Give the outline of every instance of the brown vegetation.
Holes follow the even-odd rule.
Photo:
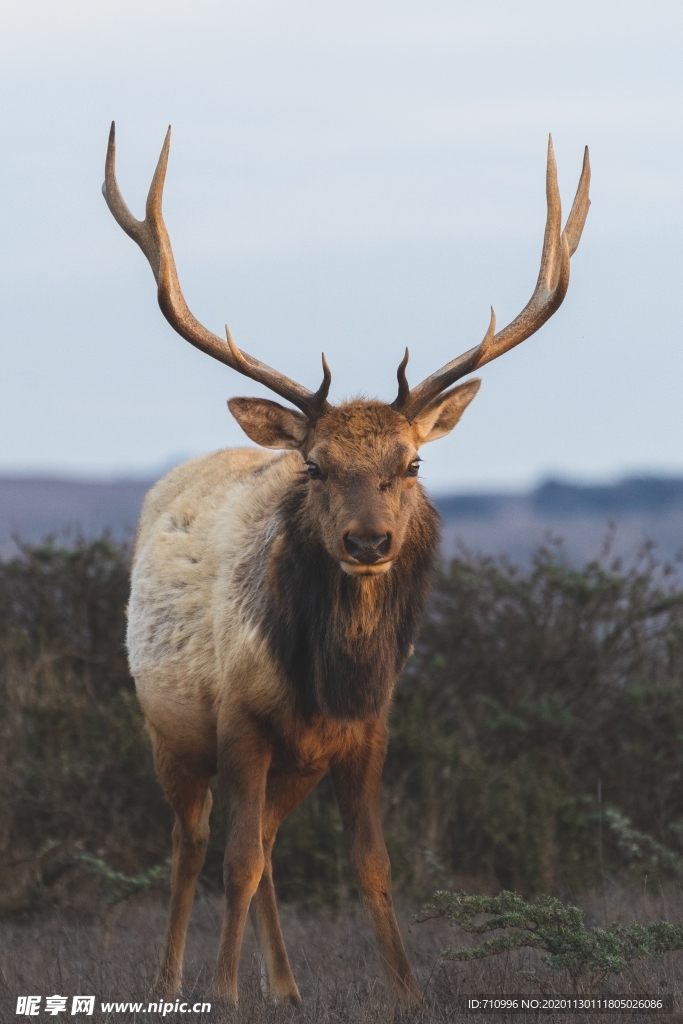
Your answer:
[[[470,557],[454,561],[438,578],[419,646],[398,687],[391,723],[392,736],[383,784],[384,820],[397,888],[419,899],[464,877],[484,890],[498,887],[573,896],[578,889],[621,873],[678,878],[683,872],[683,604],[649,563],[626,574],[596,563],[577,573],[564,566],[558,552],[540,551],[530,574]],[[52,545],[24,548],[20,558],[0,564],[0,684],[1,906],[16,910],[89,900],[93,891],[111,892],[112,884],[83,853],[132,878],[167,862],[170,813],[161,796],[127,667],[123,642],[128,552],[104,539],[68,550]],[[341,825],[329,785],[325,779],[284,824],[275,849],[274,872],[281,898],[340,904],[352,891]],[[215,806],[204,883],[220,889],[223,840],[219,807]]]

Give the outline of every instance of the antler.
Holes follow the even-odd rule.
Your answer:
[[[130,212],[120,192],[115,175],[115,125],[112,121],[109,138],[105,169],[105,180],[102,191],[110,211],[119,225],[139,246],[150,263],[158,288],[158,303],[165,317],[178,333],[197,348],[235,370],[260,383],[299,408],[313,421],[320,417],[329,407],[327,401],[331,379],[330,371],[323,353],[323,381],[317,392],[312,392],[238,348],[226,326],[227,343],[198,322],[189,309],[181,291],[169,236],[162,215],[162,197],[169,152],[171,131],[169,127],[149,191],[144,222],[137,220]]]
[[[581,176],[572,208],[563,232],[561,234],[561,207],[552,140],[549,136],[546,180],[547,216],[540,271],[533,295],[521,313],[504,329],[495,334],[496,317],[492,308],[489,327],[482,342],[438,370],[413,389],[409,388],[405,374],[408,357],[408,349],[397,371],[399,386],[398,396],[391,406],[411,420],[432,401],[456,381],[516,346],[538,330],[560,306],[567,292],[570,269],[570,258],[577,249],[589,208],[590,165],[587,146],[585,150]]]

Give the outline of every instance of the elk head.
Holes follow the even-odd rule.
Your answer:
[[[162,195],[170,143],[169,127],[147,199],[145,221],[139,221],[129,212],[115,179],[115,136],[112,122],[108,146],[103,194],[112,214],[124,231],[138,243],[149,262],[157,282],[159,307],[173,328],[194,346],[269,389],[295,406],[296,410],[262,398],[232,398],[227,405],[249,438],[266,448],[299,450],[303,460],[302,473],[307,475],[307,510],[329,554],[351,575],[375,575],[386,572],[399,554],[412,514],[423,496],[417,484],[420,446],[449,433],[481,386],[476,378],[454,387],[458,380],[511,349],[537,331],[561,305],[569,284],[570,259],[578,246],[589,207],[590,168],[587,148],[576,196],[566,226],[561,230],[561,207],[552,142],[549,138],[546,176],[547,216],[539,276],[533,295],[518,317],[497,333],[494,310],[483,342],[451,361],[411,390],[406,379],[408,349],[398,369],[398,395],[392,404],[359,400],[332,407],[327,400],[332,375],[323,354],[323,382],[314,393],[238,348],[226,326],[226,341],[203,327],[189,311],[180,287],[169,238],[162,216]]]

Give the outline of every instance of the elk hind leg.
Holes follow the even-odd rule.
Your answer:
[[[250,915],[263,960],[262,993],[276,1002],[289,1002],[294,1005],[300,1005],[301,999],[289,962],[279,920],[272,873],[272,850],[278,829],[284,819],[305,797],[321,778],[323,771],[310,776],[269,776],[266,793],[266,801],[263,818],[263,839],[264,867],[260,882],[251,904]]]
[[[262,836],[262,825],[267,780],[272,754],[269,744],[258,723],[246,715],[233,715],[219,734],[218,757],[218,783],[226,827],[227,837],[224,861],[225,915],[214,983],[214,995],[238,1004],[238,970],[244,927],[250,904],[260,884],[265,864]]]
[[[210,775],[192,769],[167,749],[158,734],[152,734],[156,768],[167,798],[175,814],[172,838],[171,894],[168,922],[157,986],[162,993],[171,995],[181,991],[182,967],[187,928],[194,897],[197,878],[204,862],[209,836],[209,819],[212,803],[209,787]]]
[[[391,891],[391,868],[381,829],[378,801],[379,784],[386,750],[387,734],[383,723],[371,724],[363,744],[332,766],[332,777],[348,842],[351,863],[355,874],[361,899],[369,910],[387,983],[400,1003],[407,1006],[415,1006],[421,1002],[421,996],[412,975],[393,910]]]

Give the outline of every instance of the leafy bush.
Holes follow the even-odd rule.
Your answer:
[[[667,585],[667,576],[648,561],[626,573],[597,561],[578,571],[562,563],[561,551],[544,548],[537,553],[530,571],[521,572],[505,562],[471,557],[455,560],[440,573],[418,647],[398,687],[392,718],[392,740],[385,776],[389,793],[387,826],[406,845],[428,847],[442,866],[442,879],[459,874],[517,890],[554,892],[566,885],[594,880],[602,870],[646,863],[648,870],[670,870],[682,855],[683,800],[683,595]],[[637,843],[625,841],[624,823],[641,837]],[[425,889],[431,877],[422,869],[416,879]]]
[[[683,949],[683,925],[674,925],[665,921],[655,921],[644,925],[634,922],[626,925],[615,923],[606,928],[585,929],[581,909],[567,906],[551,896],[541,896],[532,905],[514,893],[504,891],[493,897],[438,891],[424,910],[429,918],[446,917],[451,925],[471,934],[500,933],[477,946],[444,950],[441,955],[447,960],[471,961],[526,947],[545,951],[543,962],[554,970],[567,971],[579,992],[590,991],[609,974],[620,975],[633,960]]]
[[[85,691],[92,700],[107,700],[124,688],[131,689],[124,644],[125,610],[129,588],[128,550],[125,546],[115,545],[106,536],[90,543],[80,540],[71,548],[56,546],[50,540],[39,546],[21,544],[19,556],[0,564],[0,638],[3,654],[24,654],[34,666],[42,659],[58,662],[79,678]]]
[[[0,877],[0,905],[9,909],[37,905],[62,894],[61,889],[73,880],[78,852],[106,855],[118,868],[133,874],[165,859],[171,818],[161,798],[127,663],[124,645],[125,608],[128,592],[128,552],[104,538],[91,543],[79,542],[70,550],[47,543],[38,547],[23,546],[20,556],[0,565]]]
[[[391,742],[382,786],[385,830],[398,888],[424,895],[462,875],[488,887],[552,893],[597,879],[606,871],[683,874],[683,596],[670,586],[665,573],[646,561],[627,573],[598,561],[578,571],[564,564],[559,550],[541,549],[527,572],[502,562],[463,556],[440,571],[417,650],[399,683],[390,720]],[[104,538],[67,549],[51,544],[23,548],[18,557],[0,564],[0,904],[18,908],[65,897],[80,886],[86,863],[76,855],[96,857],[112,872],[135,878],[165,863],[170,850],[171,814],[162,797],[127,666],[124,644],[129,552]],[[351,889],[344,839],[329,780],[325,780],[283,825],[274,853],[275,878],[284,897],[338,899]],[[220,887],[223,839],[220,809],[216,801],[204,880]]]

